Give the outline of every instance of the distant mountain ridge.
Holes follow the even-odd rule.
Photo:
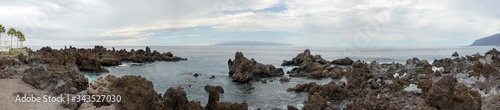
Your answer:
[[[294,46],[294,45],[287,43],[270,42],[266,42],[250,41],[235,41],[233,42],[227,42],[221,43],[210,45],[211,46]]]
[[[472,46],[500,46],[500,33],[498,34],[497,34],[487,37],[475,40],[471,45]]]

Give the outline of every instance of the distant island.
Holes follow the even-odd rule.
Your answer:
[[[232,42],[227,42],[221,43],[210,45],[211,46],[294,46],[294,45],[287,43],[268,42],[249,41],[236,41]]]
[[[476,40],[470,45],[473,46],[500,46],[500,34],[497,34],[487,37]]]

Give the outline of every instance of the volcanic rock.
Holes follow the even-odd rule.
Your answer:
[[[282,77],[278,80],[282,83],[289,82],[290,80],[291,79],[286,77]]]
[[[163,96],[158,95],[154,90],[154,88],[151,82],[139,76],[133,76],[127,75],[117,78],[113,75],[109,75],[104,78],[100,77],[96,81],[92,82],[90,88],[86,89],[89,95],[120,95],[122,98],[121,102],[112,102],[114,103],[107,102],[93,103],[93,105],[81,105],[87,108],[95,108],[106,107],[111,106],[117,109],[136,109],[140,110],[147,109],[178,110],[204,110],[199,101],[188,101],[186,92],[184,91],[182,87],[173,88],[171,87],[165,92]],[[219,102],[219,92],[223,91],[222,87],[218,86],[211,86],[207,85],[205,89],[209,94],[209,100],[206,106],[206,110],[247,110],[248,106],[245,102],[241,103]],[[133,100],[123,100],[125,99],[135,99]]]
[[[224,91],[223,87],[219,86],[215,86],[207,85],[203,88],[206,89],[204,90],[208,92],[214,90],[219,92],[217,93],[224,93]]]
[[[219,102],[219,91],[215,89],[210,89],[206,91],[209,93],[209,97],[207,105],[205,107],[206,110],[248,110],[248,106],[246,102],[240,103],[223,102]]]
[[[389,103],[389,100],[387,99],[378,98],[374,97],[363,97],[359,98],[355,98],[353,102],[353,103],[348,106],[348,109],[357,109],[366,110],[370,109],[377,110],[395,110],[395,106],[393,104]]]
[[[15,65],[19,65],[20,63],[21,62],[17,61],[13,58],[0,58],[0,70],[2,70],[8,67],[11,67]]]
[[[313,59],[313,57],[310,53],[310,51],[311,50],[307,49],[305,50],[304,51],[304,52],[297,55],[296,57],[289,61],[286,60],[285,59],[281,65],[282,66],[298,66],[302,64],[305,60],[306,59]]]
[[[164,93],[164,95],[161,100],[163,101],[162,103],[163,109],[170,110],[203,110],[203,107],[201,106],[199,101],[192,101],[190,102],[188,101],[186,92],[184,91],[182,87],[177,87],[179,88],[175,89],[171,87]]]
[[[98,107],[103,106],[108,106],[112,104],[118,109],[156,109],[161,104],[158,102],[159,98],[157,94],[154,89],[152,82],[145,79],[139,76],[133,76],[127,75],[117,78],[109,74],[105,79],[99,78],[97,82],[92,82],[90,88],[87,90],[89,95],[120,95],[122,99],[121,102],[117,102],[111,103],[111,102],[94,103],[94,105]],[[126,99],[135,99],[133,100],[124,100]]]
[[[452,57],[458,57],[459,55],[457,51],[455,51],[452,55]]]
[[[465,86],[464,84],[460,83],[458,83],[456,79],[450,76],[445,76],[435,83],[431,85],[428,84],[428,80],[424,87],[423,85],[422,87],[422,91],[425,91],[423,96],[427,103],[430,105],[439,109],[455,109],[474,110],[481,109],[481,105],[482,103],[480,94],[476,91],[472,91]]]
[[[229,71],[230,69],[229,74],[232,78],[232,82],[246,83],[255,78],[255,79],[262,78],[278,76],[282,76],[284,73],[282,69],[283,68],[277,68],[270,64],[266,65],[257,62],[253,59],[249,60],[245,57],[244,58],[243,53],[239,52],[236,52],[235,57],[236,58],[232,61],[230,58],[228,61]]]
[[[77,93],[83,90],[86,90],[88,86],[88,80],[84,76],[84,75],[79,72],[75,65],[38,65],[27,70],[25,75],[23,76],[22,80],[27,83],[38,89],[47,90],[51,91],[57,95],[64,93],[72,94]]]
[[[168,52],[161,54],[155,50],[152,53],[148,46],[146,47],[146,51],[139,49],[136,51],[132,49],[129,53],[124,49],[116,51],[117,50],[108,50],[102,46],[96,46],[91,49],[79,49],[69,46],[71,47],[59,50],[55,50],[49,47],[44,47],[39,50],[33,53],[33,57],[26,58],[24,62],[30,64],[32,63],[35,64],[41,63],[46,64],[55,64],[59,65],[76,64],[79,70],[100,73],[105,72],[109,72],[101,66],[116,66],[121,65],[121,62],[128,61],[137,63],[141,63],[159,61],[176,61],[187,60],[187,59],[171,55],[173,53]],[[0,67],[3,65],[0,61]]]
[[[328,105],[327,104],[327,100],[325,99],[320,95],[317,92],[315,93],[314,94],[309,96],[307,101],[305,103],[303,109],[306,110],[324,110],[328,109],[331,110],[335,108],[336,107],[332,107]]]
[[[287,105],[287,110],[300,110],[298,109],[293,106],[289,105],[288,107]]]
[[[337,65],[351,65],[355,62],[348,57],[345,58],[337,59],[338,60],[334,60],[330,63]]]
[[[322,58],[321,59],[321,55],[311,55],[309,49],[307,49],[302,53],[298,54],[296,57],[289,61],[285,60],[282,64],[282,66],[298,66],[287,72],[291,77],[306,77],[316,79],[327,78],[325,77],[340,78],[344,74],[338,70],[333,71],[335,70],[333,69],[338,67],[332,67],[332,65],[327,61]]]
[[[369,65],[365,63],[358,60],[359,61],[354,62],[350,68],[349,66],[346,70],[347,81],[347,85],[346,85],[348,89],[358,88],[360,87],[364,87],[368,79],[373,78],[373,75],[369,68]]]
[[[406,62],[406,66],[405,64],[406,68],[404,69],[419,69],[423,68],[432,67],[427,60],[419,60],[419,59],[415,57],[411,59],[408,59]]]
[[[311,83],[301,84],[296,85],[294,88],[289,88],[288,91],[304,92],[308,92],[311,96],[312,95],[315,93],[319,93],[319,95],[327,100],[334,100],[338,101],[343,100],[347,97],[347,89],[343,88],[340,86],[332,82],[329,83],[324,85],[317,85],[316,83],[312,82]]]

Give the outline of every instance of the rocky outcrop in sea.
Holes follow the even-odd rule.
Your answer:
[[[230,59],[228,60],[229,72],[229,76],[232,77],[232,81],[235,82],[242,83],[246,83],[253,79],[264,78],[269,77],[280,76],[284,75],[283,69],[281,68],[277,68],[272,65],[268,64],[267,65],[260,63],[259,63],[252,58],[250,60],[245,57],[244,57],[243,53],[239,52],[236,52],[234,61]]]
[[[282,64],[280,65],[285,66],[298,66],[287,72],[288,75],[292,77],[306,77],[315,79],[319,79],[327,77],[337,78],[337,79],[344,75],[345,74],[341,71],[341,67],[337,66],[333,66],[330,62],[322,58],[321,55],[312,55],[309,49],[305,49],[303,53],[299,53],[296,57],[291,60],[284,60]],[[353,61],[348,58],[340,60],[333,62],[337,63],[353,63],[351,62]]]
[[[125,49],[117,50],[113,48],[111,50],[103,47],[104,46],[96,46],[91,49],[77,48],[70,46],[71,47],[58,50],[53,49],[49,47],[44,47],[36,51],[31,53],[32,55],[27,60],[28,62],[36,64],[40,63],[47,64],[55,64],[59,65],[64,64],[76,64],[80,71],[85,71],[101,73],[102,72],[109,72],[101,66],[116,66],[121,65],[121,62],[129,62],[140,63],[160,61],[177,61],[186,60],[188,59],[175,56],[170,52],[161,53],[155,50],[151,51],[150,47],[146,47],[145,50],[142,49],[126,51]]]

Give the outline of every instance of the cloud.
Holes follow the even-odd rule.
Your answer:
[[[153,0],[140,2],[129,0],[112,0],[108,1],[94,0],[83,0],[69,1],[59,0],[49,1],[27,0],[0,0],[0,15],[5,16],[0,18],[0,23],[8,27],[14,27],[27,33],[26,45],[68,45],[75,42],[84,45],[206,45],[228,41],[248,40],[259,41],[279,40],[301,46],[331,46],[352,45],[359,46],[382,45],[396,46],[403,45],[419,45],[419,42],[426,42],[430,45],[468,45],[472,40],[491,35],[498,32],[500,11],[499,0],[460,1],[447,0],[437,1],[419,0],[397,1],[373,0],[354,0],[350,1],[332,0],[316,0],[312,1],[296,0],[277,0],[259,1],[237,0]],[[399,42],[412,42],[403,44]]]

